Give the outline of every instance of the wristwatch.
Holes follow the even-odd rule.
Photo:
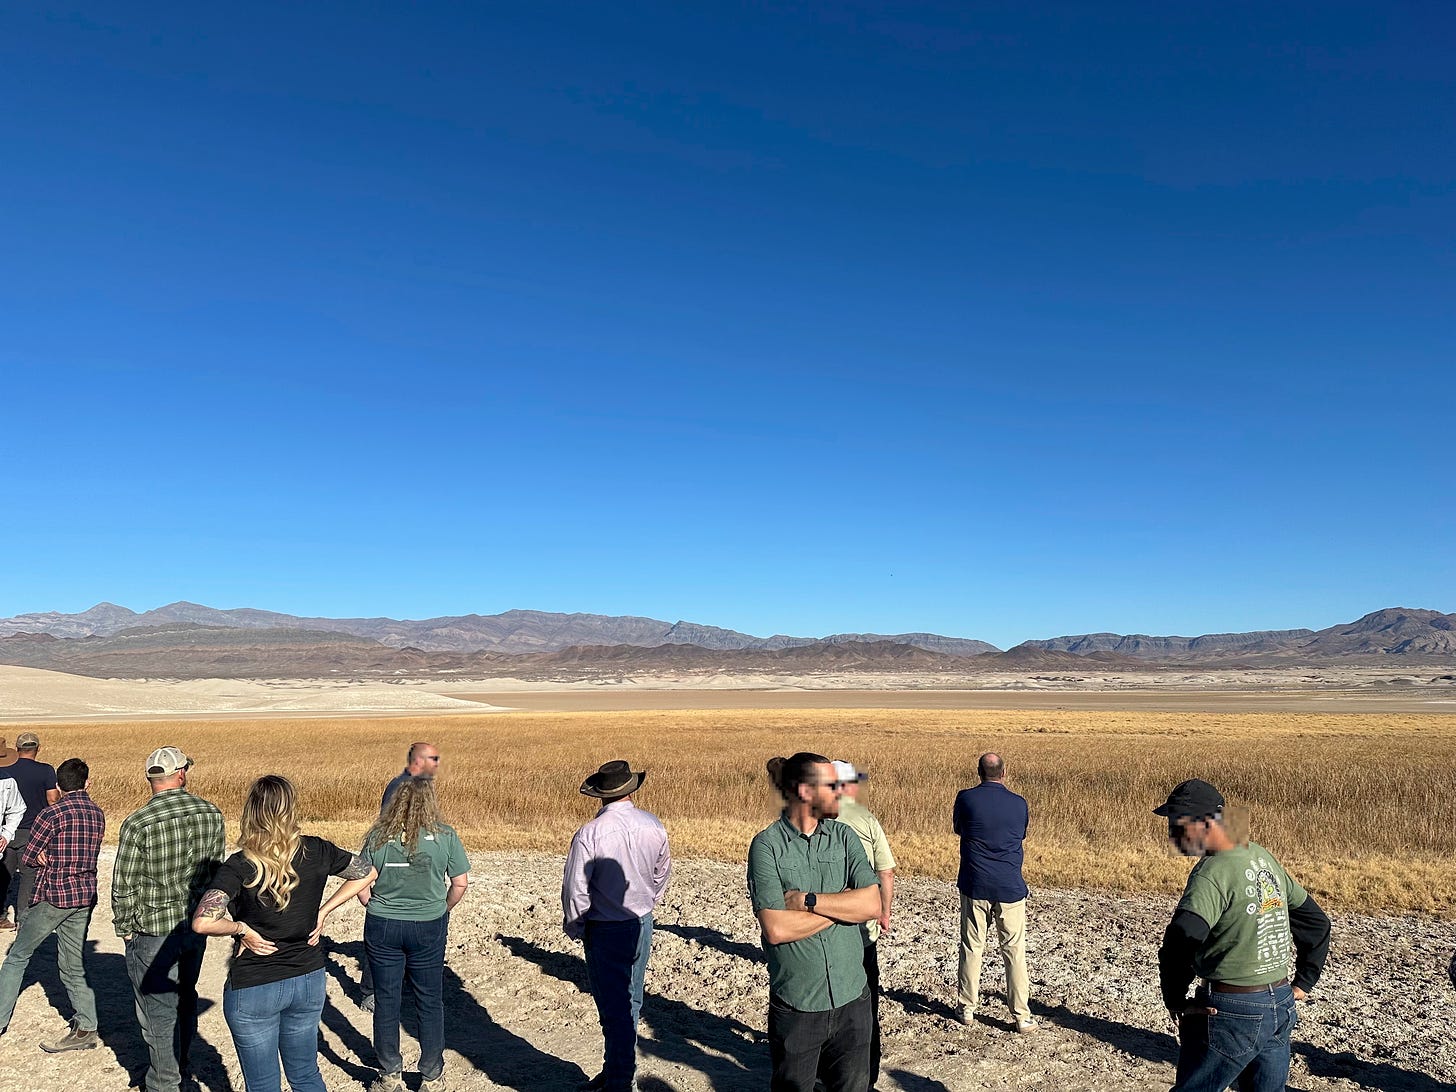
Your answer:
[[[817,894],[814,892],[807,892],[804,897],[804,903],[806,910],[813,912],[817,903]]]

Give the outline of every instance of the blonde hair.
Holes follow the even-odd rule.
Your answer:
[[[300,834],[296,814],[296,790],[288,779],[280,775],[266,775],[257,779],[250,788],[241,813],[239,847],[245,858],[255,866],[254,877],[244,886],[257,889],[260,900],[266,894],[278,910],[285,910],[300,879],[293,863],[300,844]]]
[[[438,804],[433,777],[416,776],[402,782],[389,797],[379,818],[366,835],[365,844],[367,850],[375,851],[398,835],[408,853],[415,853],[421,834],[437,832],[446,825]]]

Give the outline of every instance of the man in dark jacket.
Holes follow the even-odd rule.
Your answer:
[[[1178,1029],[1179,1053],[1174,1092],[1221,1092],[1232,1085],[1241,1092],[1283,1092],[1289,1074],[1291,1033],[1297,1022],[1295,1002],[1304,999],[1320,977],[1328,951],[1331,926],[1327,916],[1268,850],[1251,841],[1235,839],[1224,822],[1225,799],[1210,783],[1194,779],[1179,784],[1154,814],[1167,817],[1169,837],[1182,854],[1198,858],[1159,950],[1160,983],[1165,1004]],[[1190,999],[1186,991],[1196,976],[1205,982]],[[1296,950],[1291,984],[1290,949]]]
[[[958,981],[960,1022],[971,1025],[978,1003],[982,956],[991,925],[995,924],[1007,979],[1007,1001],[1017,1032],[1028,1033],[1039,1029],[1029,1008],[1029,985],[1025,957],[1025,901],[1029,890],[1022,876],[1023,846],[1030,814],[1026,800],[1004,786],[1005,765],[999,754],[982,754],[977,767],[981,784],[958,793],[953,810],[953,829],[960,836],[961,858],[958,885],[961,895],[961,932]]]

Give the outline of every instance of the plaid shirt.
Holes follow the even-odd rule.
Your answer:
[[[29,839],[22,849],[21,860],[24,865],[38,870],[30,905],[44,901],[58,908],[65,909],[93,906],[97,900],[97,859],[105,828],[104,813],[83,788],[62,795],[58,801],[42,809],[33,822]],[[42,852],[47,858],[42,866],[37,859]]]
[[[221,813],[213,804],[189,794],[185,789],[169,789],[154,794],[149,802],[122,822],[112,882],[112,905],[116,934],[123,937],[139,933],[161,937],[186,924],[225,854],[224,820]]]

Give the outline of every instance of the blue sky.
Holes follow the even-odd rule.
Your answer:
[[[141,610],[176,599],[304,613],[418,617],[519,607],[683,618],[762,634],[929,630],[998,642],[1099,629],[1179,634],[1336,623],[1389,604],[1456,610],[1452,430],[1456,398],[1456,14],[1447,4],[549,4],[12,6],[0,18],[0,366],[1,370],[0,615],[113,601]]]

